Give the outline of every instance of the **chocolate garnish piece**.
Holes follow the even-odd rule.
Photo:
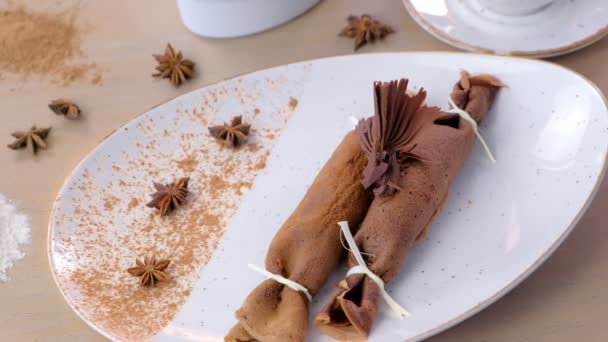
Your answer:
[[[374,187],[374,194],[381,196],[389,196],[399,189],[398,185],[400,176],[399,163],[408,157],[416,158],[414,151],[414,139],[424,124],[432,118],[429,116],[417,115],[426,97],[426,91],[422,88],[415,96],[410,96],[407,92],[408,80],[402,79],[398,81],[384,82],[374,82],[374,96],[375,112],[374,116],[360,121],[356,129],[362,149],[366,155],[368,162],[364,171],[362,182],[365,188]]]

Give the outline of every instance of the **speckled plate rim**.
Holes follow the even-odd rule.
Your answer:
[[[434,25],[429,22],[419,13],[410,0],[402,0],[404,6],[409,14],[419,26],[436,38],[445,43],[454,47],[464,50],[479,53],[497,55],[508,57],[523,57],[544,58],[553,57],[570,53],[584,48],[598,41],[608,34],[608,24],[600,29],[595,33],[580,40],[567,45],[555,48],[532,51],[511,51],[507,54],[501,54],[491,49],[478,46],[464,42],[453,37],[436,28]]]
[[[52,223],[55,217],[58,203],[66,188],[67,184],[77,170],[81,168],[86,160],[109,139],[116,135],[120,130],[154,109],[168,103],[215,85],[245,76],[268,71],[277,68],[282,68],[296,64],[302,64],[334,59],[357,58],[357,55],[339,55],[337,56],[293,62],[251,72],[238,74],[173,97],[151,107],[132,118],[124,124],[110,132],[85,154],[64,180],[53,203],[49,217],[47,232],[47,255],[54,282],[62,296],[68,305],[76,314],[80,318],[95,331],[104,337],[112,341],[120,341],[104,331],[84,316],[80,312],[68,299],[58,280],[53,259]],[[437,334],[450,328],[473,316],[495,302],[516,287],[542,265],[548,258],[565,240],[574,229],[594,199],[605,177],[608,166],[608,150],[602,161],[602,166],[592,190],[575,217],[558,239],[537,258],[523,273],[493,295],[460,315],[435,327],[406,340],[407,341],[419,341]],[[533,63],[546,64],[577,76],[583,81],[592,86],[600,96],[604,104],[604,112],[608,117],[608,100],[600,88],[582,74],[553,62],[544,60],[533,60],[519,56],[490,56],[478,54],[478,57],[517,60]],[[475,54],[459,52],[414,51],[416,52],[391,52],[364,54],[368,56],[401,55],[406,56],[416,54],[475,56]],[[402,0],[406,3],[410,0]]]

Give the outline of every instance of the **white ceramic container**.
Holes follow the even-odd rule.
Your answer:
[[[289,0],[176,0],[182,21],[187,28],[194,33],[202,36],[216,38],[228,38],[248,35],[267,30],[285,23],[302,14],[317,4],[321,0],[299,0],[295,1]]]

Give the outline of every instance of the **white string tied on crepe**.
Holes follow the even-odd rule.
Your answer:
[[[495,164],[496,160],[482,136],[480,135],[477,122],[472,118],[470,114],[457,106],[454,102],[450,95],[448,97],[448,102],[452,108],[447,111],[447,113],[457,114],[463,119],[471,124],[473,128],[475,134],[483,146],[484,149],[490,160]]]
[[[288,287],[296,291],[304,293],[310,303],[311,299],[312,301],[312,297],[310,293],[307,288],[300,284],[292,280],[286,278],[280,275],[274,274],[253,264],[248,264],[249,268],[265,276],[269,279],[271,279]]]
[[[350,231],[349,225],[345,220],[338,223],[350,249],[350,250],[358,264],[358,265],[351,268],[346,275],[347,277],[354,274],[363,274],[365,275],[380,288],[381,294],[384,299],[392,310],[402,319],[406,319],[410,315],[406,309],[404,308],[392,298],[384,288],[384,281],[370,270],[367,266],[357,245]]]

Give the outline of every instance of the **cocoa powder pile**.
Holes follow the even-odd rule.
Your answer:
[[[74,60],[84,57],[80,47],[81,41],[81,33],[75,22],[75,11],[68,14],[53,14],[33,13],[21,7],[13,9],[0,10],[0,74],[10,73],[24,76],[35,75],[49,78],[55,82],[65,85],[88,78],[89,74],[97,67],[94,63],[84,63]],[[91,78],[100,77],[98,72],[96,76],[92,74]]]

